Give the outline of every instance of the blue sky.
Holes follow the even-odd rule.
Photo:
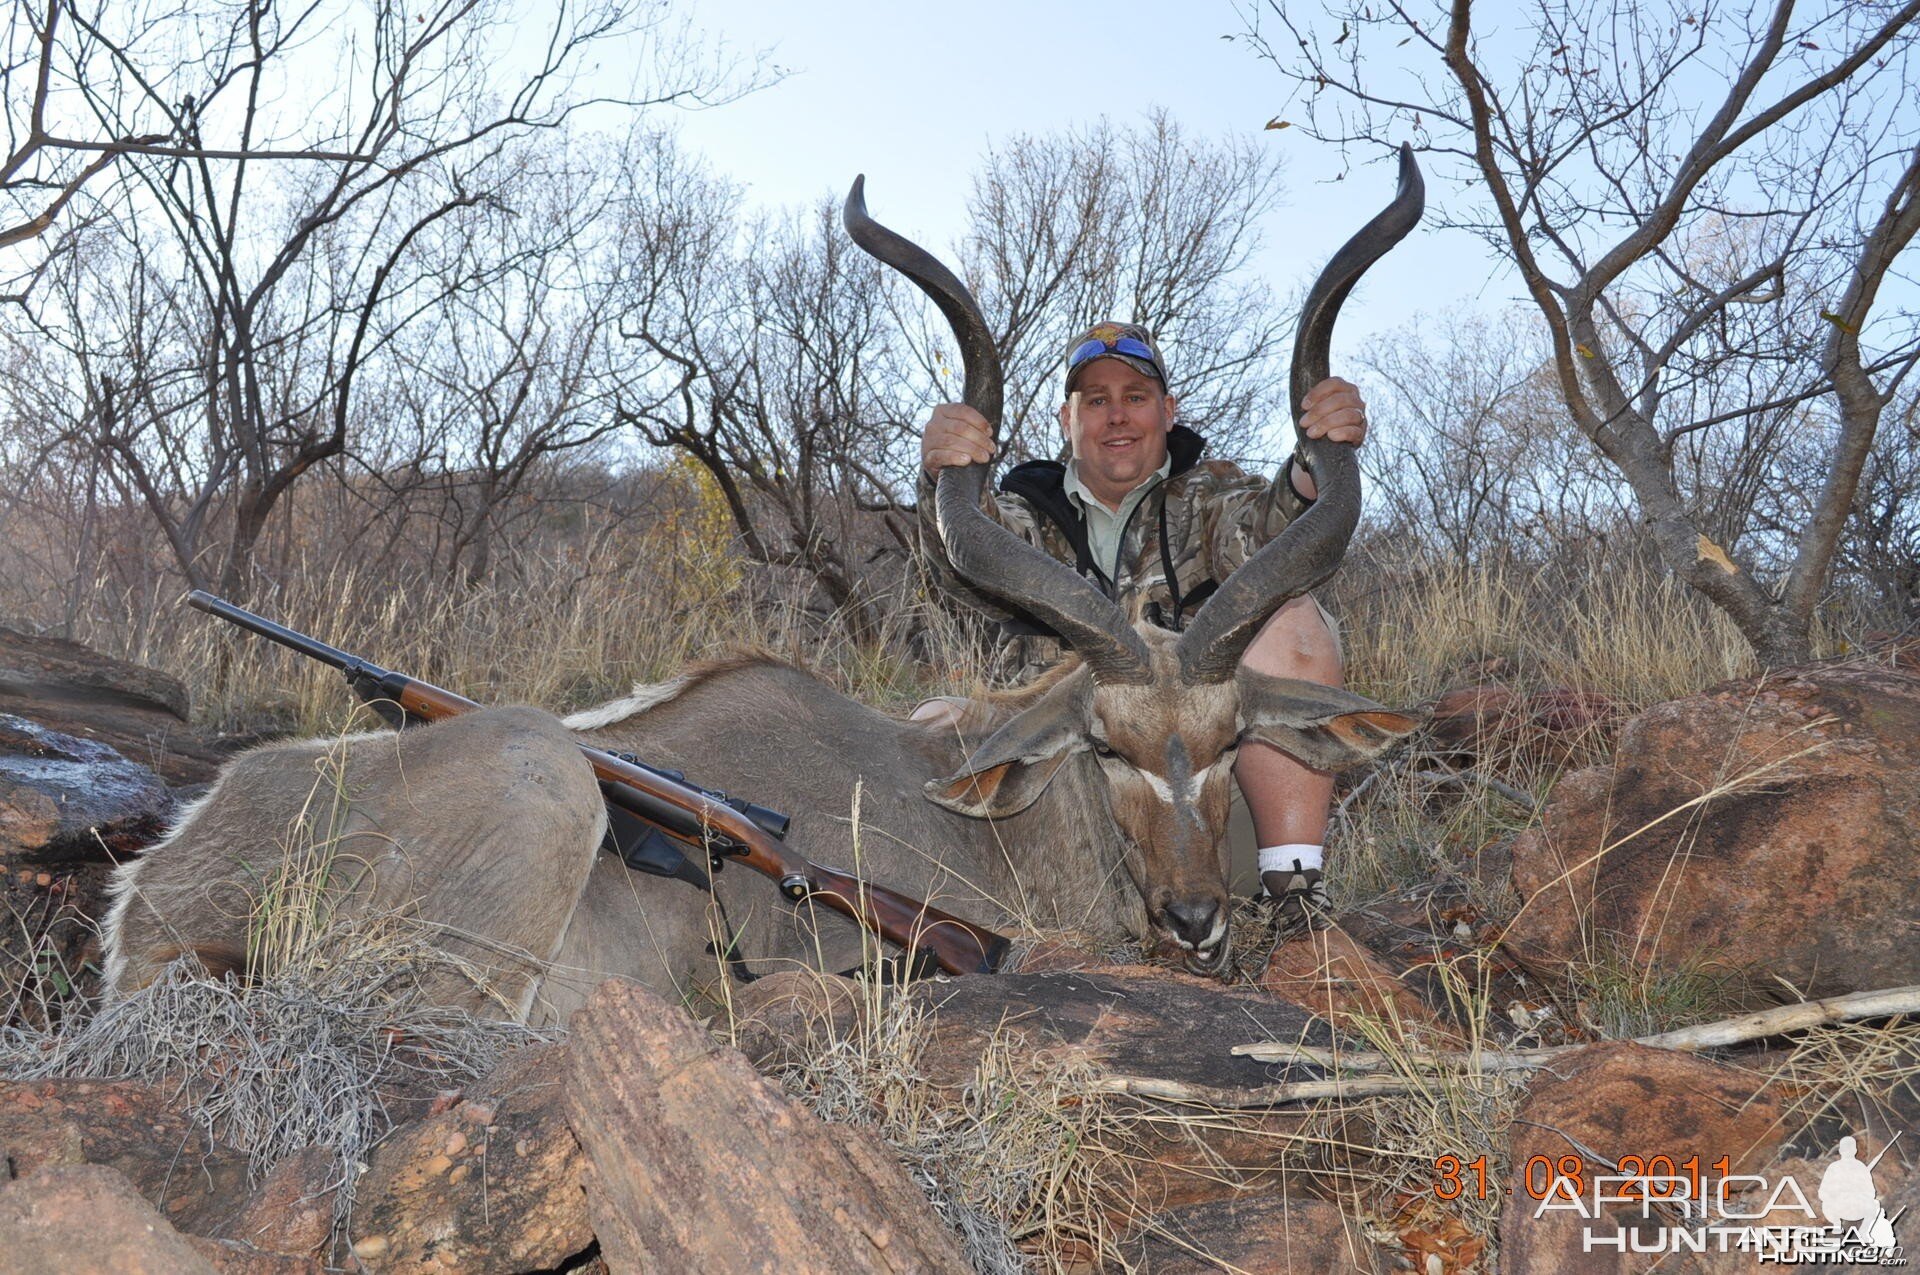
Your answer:
[[[969,178],[983,152],[997,140],[1106,118],[1132,123],[1153,105],[1164,106],[1191,135],[1253,134],[1286,157],[1287,196],[1262,227],[1266,247],[1256,265],[1283,296],[1308,280],[1340,243],[1392,197],[1393,169],[1385,163],[1368,163],[1336,183],[1343,164],[1337,152],[1294,129],[1263,130],[1287,96],[1282,78],[1241,43],[1221,38],[1241,31],[1241,20],[1228,2],[1188,5],[1124,0],[1100,4],[994,0],[939,6],[861,0],[724,0],[701,7],[698,21],[742,51],[758,46],[790,73],[782,82],[728,106],[679,116],[684,139],[760,202],[779,206],[844,192],[856,172],[866,172],[869,209],[882,221],[939,251],[963,232]],[[1335,355],[1373,334],[1405,323],[1416,315],[1464,305],[1496,309],[1516,290],[1473,238],[1423,229],[1380,265],[1345,311]],[[1447,197],[1429,180],[1429,201]]]

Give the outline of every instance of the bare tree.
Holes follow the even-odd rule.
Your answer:
[[[243,68],[217,55],[221,41],[203,42],[202,30],[232,29],[259,18],[254,3],[190,4],[175,0],[77,4],[69,0],[12,0],[0,42],[0,93],[5,103],[6,153],[0,169],[0,251],[11,250],[7,300],[20,300],[53,253],[22,251],[24,246],[47,235],[86,192],[128,154],[209,160],[223,155],[190,141],[181,125],[193,101],[218,98]],[[223,157],[351,161],[365,156],[304,146],[279,147],[256,140]]]
[[[1863,469],[1852,531],[1841,544],[1839,568],[1860,586],[1864,605],[1910,632],[1920,626],[1920,398],[1910,383],[1888,411]],[[1791,526],[1805,523],[1803,492],[1790,487],[1770,489],[1761,514]],[[1801,459],[1798,439],[1788,441],[1789,463]]]
[[[401,357],[400,338],[416,320],[510,269],[499,251],[428,252],[437,237],[492,234],[484,219],[508,217],[533,137],[552,137],[586,103],[575,82],[591,49],[616,36],[632,42],[648,82],[611,98],[626,107],[735,92],[742,82],[704,53],[660,0],[606,0],[560,9],[535,41],[508,4],[484,0],[412,10],[386,0],[372,7],[240,5],[190,29],[206,41],[187,61],[205,70],[198,92],[141,95],[139,110],[166,108],[169,132],[184,148],[122,148],[116,185],[58,269],[59,286],[19,307],[40,338],[70,351],[69,419],[105,458],[112,482],[149,511],[190,581],[238,591],[276,504],[301,477],[346,451],[357,420],[356,392],[371,368]],[[74,92],[111,135],[128,132],[129,98],[82,84]],[[262,166],[252,156],[292,136],[321,157],[297,166]],[[216,553],[209,539],[216,524],[226,534]]]
[[[893,284],[840,231],[837,203],[829,200],[801,214],[742,217],[737,192],[682,155],[667,136],[656,136],[630,170],[635,180],[625,219],[627,305],[620,324],[635,356],[652,362],[644,390],[628,392],[621,414],[650,444],[681,450],[705,468],[723,494],[749,560],[798,570],[819,585],[856,640],[871,642],[883,631],[885,590],[868,560],[876,554],[903,557],[911,524],[894,504],[904,414],[893,395],[904,379],[888,306]]]
[[[1619,0],[1596,5],[1544,0],[1483,23],[1466,0],[1429,8],[1403,2],[1343,8],[1308,26],[1273,2],[1248,14],[1252,44],[1294,82],[1304,130],[1345,147],[1412,144],[1452,167],[1453,193],[1439,200],[1442,223],[1475,232],[1512,263],[1546,326],[1558,392],[1575,422],[1631,487],[1650,538],[1668,567],[1731,616],[1766,663],[1806,659],[1814,610],[1828,582],[1883,412],[1920,355],[1920,329],[1910,312],[1881,313],[1876,304],[1920,226],[1920,121],[1910,109],[1920,2],[1832,0],[1806,16],[1785,0],[1768,9]],[[1818,429],[1825,455],[1804,521],[1771,544],[1740,540],[1765,458],[1782,428]],[[1723,501],[1700,489],[1711,482],[1745,486]],[[1734,250],[1725,250],[1733,223],[1744,227]]]
[[[428,559],[449,577],[477,582],[487,577],[513,525],[537,511],[539,490],[561,479],[569,461],[586,460],[622,427],[613,407],[635,373],[618,341],[616,306],[621,297],[613,202],[622,154],[617,148],[586,141],[516,157],[513,206],[500,215],[481,209],[461,210],[429,249],[438,277],[474,281],[447,293],[397,337],[370,402],[383,418],[358,431],[350,452],[366,476],[350,484],[370,497],[383,494],[396,533],[424,513],[435,529]]]
[[[1534,511],[1529,508],[1532,480],[1552,448],[1523,407],[1523,396],[1540,355],[1524,326],[1509,319],[1504,323],[1464,320],[1417,324],[1367,346],[1360,361],[1369,374],[1370,413],[1378,424],[1373,442],[1360,453],[1373,484],[1368,493],[1398,529],[1460,562],[1498,558],[1515,550]]]
[[[1156,110],[1132,128],[1103,122],[1090,128],[1016,137],[990,151],[972,185],[970,230],[959,251],[964,275],[989,318],[1007,370],[1007,406],[1002,445],[1014,456],[1055,454],[1061,444],[1054,414],[1060,400],[1063,343],[1094,320],[1108,318],[1142,322],[1157,334],[1175,377],[1182,421],[1208,434],[1221,454],[1244,455],[1261,450],[1261,428],[1285,413],[1286,345],[1281,336],[1292,317],[1248,265],[1260,242],[1258,225],[1284,195],[1279,161],[1253,138],[1194,139],[1165,112]],[[942,329],[916,309],[922,367],[930,379],[955,366]]]

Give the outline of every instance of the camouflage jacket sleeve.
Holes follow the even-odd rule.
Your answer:
[[[1199,467],[1208,471],[1208,491],[1198,511],[1209,574],[1214,581],[1222,581],[1312,504],[1294,491],[1284,467],[1271,479],[1248,474],[1228,461],[1202,461]]]

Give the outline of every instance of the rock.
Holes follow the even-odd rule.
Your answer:
[[[114,851],[129,851],[159,836],[173,804],[164,784],[151,770],[131,762],[105,744],[52,731],[24,718],[0,713],[0,861],[11,858],[36,864],[69,861],[111,861]]]
[[[1502,886],[1510,873],[1510,861],[1503,858],[1496,865],[1484,850],[1435,880],[1340,914],[1336,925],[1420,1000],[1439,1021],[1443,1032],[1456,1032],[1452,1018],[1458,1007],[1461,971],[1471,968],[1477,997],[1502,1010],[1515,1003],[1541,1000],[1541,988],[1500,945],[1502,926],[1487,915],[1480,901],[1490,897],[1496,870]],[[1592,1035],[1570,1035],[1555,1017],[1543,1022],[1537,1034],[1541,1044],[1585,1043]]]
[[[1920,635],[1884,630],[1872,630],[1862,635],[1859,645],[1860,650],[1902,671],[1920,674]]]
[[[982,1054],[996,1039],[1029,1056],[1044,1053],[1050,1062],[1082,1064],[1102,1071],[1224,1089],[1255,1089],[1289,1077],[1264,1064],[1229,1054],[1231,1045],[1264,1039],[1324,1045],[1334,1043],[1333,1030],[1302,1008],[1259,993],[1157,967],[1117,966],[1093,972],[964,978],[917,985],[912,994],[925,1000],[934,1015],[933,1037],[919,1064],[930,1083],[956,1087],[969,1082]]]
[[[1265,1039],[1326,1046],[1335,1042],[1334,1029],[1304,1008],[1248,988],[1234,988],[1159,967],[1119,966],[1092,972],[963,978],[915,987],[932,1011],[931,1035],[916,1063],[926,1083],[948,1090],[955,1106],[975,1080],[984,1056],[996,1054],[995,1071],[1011,1067],[1046,1073],[1075,1068],[1221,1091],[1248,1091],[1289,1080],[1322,1078],[1319,1068],[1273,1066],[1230,1054],[1231,1046]],[[1145,1119],[1127,1124],[1128,1143],[1113,1135],[1129,1179],[1113,1188],[1148,1211],[1238,1197],[1256,1186],[1291,1185],[1297,1197],[1330,1185],[1340,1166],[1338,1154],[1302,1155],[1300,1139],[1314,1116],[1304,1107],[1235,1110],[1225,1117],[1184,1120]],[[1115,1105],[1143,1109],[1151,1104],[1113,1098]],[[1349,1146],[1370,1145],[1357,1132]]]
[[[953,1236],[888,1148],[861,1128],[826,1125],[756,1073],[743,1054],[717,1042],[677,1007],[642,987],[609,980],[572,1019],[572,1067],[569,1091],[573,1125],[594,1167],[587,1179],[589,1206],[602,1254],[614,1272],[799,1270],[964,1272],[970,1269]]]
[[[1551,969],[1600,957],[1647,969],[1683,971],[1706,960],[1748,976],[1756,997],[1784,982],[1813,997],[1920,983],[1920,947],[1911,938],[1920,921],[1920,676],[1859,666],[1822,666],[1724,684],[1694,697],[1655,706],[1626,725],[1613,766],[1579,771],[1558,785],[1541,827],[1520,836],[1513,849],[1513,880],[1525,904],[1506,936],[1511,947],[1536,966]],[[1682,807],[1739,776],[1751,778],[1703,806]]]
[[[1583,1251],[1583,1227],[1610,1237],[1621,1227],[1659,1226],[1642,1218],[1640,1204],[1603,1205],[1599,1217],[1583,1218],[1569,1201],[1545,1199],[1555,1176],[1581,1175],[1583,1208],[1593,1213],[1596,1175],[1612,1172],[1594,1158],[1668,1157],[1679,1174],[1692,1156],[1702,1177],[1715,1177],[1714,1162],[1725,1155],[1732,1173],[1751,1173],[1767,1163],[1788,1134],[1789,1103],[1747,1072],[1692,1056],[1625,1043],[1606,1043],[1578,1050],[1535,1079],[1516,1114],[1509,1133],[1510,1181],[1489,1188],[1512,1189],[1500,1221],[1502,1269],[1519,1272],[1548,1271],[1570,1275],[1625,1275],[1647,1269],[1646,1255],[1607,1248]]]
[[[1408,1044],[1425,1049],[1463,1048],[1465,1040],[1370,951],[1336,925],[1275,946],[1261,980],[1261,988],[1338,1026],[1354,1026],[1357,1018],[1391,1026]]]
[[[760,977],[733,992],[730,1001],[736,1046],[760,1069],[801,1057],[824,1042],[848,1035],[859,1021],[863,1002],[860,986],[851,980],[807,970],[784,970]]]
[[[216,1234],[248,1194],[247,1158],[237,1150],[208,1142],[202,1130],[179,1113],[163,1089],[133,1081],[54,1080],[0,1081],[0,1143],[18,1177],[83,1163],[115,1169],[178,1230]]]
[[[1726,1226],[1799,1228],[1824,1225],[1819,1188],[1826,1170],[1837,1160],[1837,1149],[1829,1147],[1824,1155],[1811,1159],[1798,1156],[1777,1161],[1760,1170],[1760,1178],[1746,1191],[1732,1195],[1725,1212],[1736,1220],[1723,1220],[1719,1212],[1711,1214],[1716,1222]],[[1908,1170],[1894,1158],[1878,1165],[1871,1171],[1881,1205],[1893,1221],[1896,1241],[1904,1241],[1906,1254],[1912,1254],[1920,1220],[1920,1170]],[[1661,1265],[1661,1275],[1744,1275],[1757,1269],[1755,1253],[1748,1251],[1717,1252],[1710,1251],[1671,1259]],[[1862,1161],[1871,1161],[1885,1149],[1886,1143],[1861,1137],[1857,1154]],[[1784,1185],[1789,1178],[1795,1186],[1790,1190]]]
[[[0,1004],[27,1007],[36,1026],[47,1027],[67,1001],[91,992],[95,977],[91,951],[106,904],[103,891],[115,861],[159,836],[174,802],[159,777],[99,742],[54,732],[26,719],[0,713],[0,915],[10,922],[0,926]]]
[[[51,1168],[0,1190],[0,1275],[47,1275],[52,1272],[112,1272],[116,1275],[213,1275],[214,1267],[152,1207],[122,1174],[100,1165],[65,1165]]]
[[[151,765],[170,785],[210,782],[232,748],[188,725],[188,695],[180,680],[153,669],[104,656],[79,643],[30,635],[0,626],[0,712],[27,717],[55,731],[106,744],[136,762]]]
[[[1336,1206],[1323,1200],[1292,1198],[1277,1192],[1186,1207],[1156,1218],[1154,1231],[1145,1244],[1146,1268],[1158,1275],[1204,1275],[1225,1270],[1252,1275],[1369,1275],[1394,1269],[1365,1234],[1361,1224],[1344,1216]]]
[[[184,1237],[197,1253],[208,1261],[218,1275],[325,1275],[328,1268],[317,1258],[264,1251],[238,1241],[189,1235]]]
[[[262,1255],[290,1255],[317,1259],[322,1256],[334,1226],[336,1196],[342,1172],[339,1156],[330,1147],[312,1146],[282,1159],[268,1172],[234,1216],[221,1227],[217,1237]],[[224,1273],[229,1268],[214,1260]]]
[[[555,1267],[593,1243],[580,1182],[584,1159],[569,1126],[566,1106],[567,1048],[558,1045],[519,1050],[447,1111],[399,1127],[375,1149],[358,1184],[347,1243],[366,1271],[381,1273],[539,1270]]]

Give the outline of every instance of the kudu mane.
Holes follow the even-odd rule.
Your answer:
[[[767,648],[744,644],[730,649],[720,656],[698,662],[672,677],[657,683],[634,683],[627,696],[563,717],[563,723],[573,730],[594,730],[621,724],[683,697],[712,681],[746,669],[759,668],[779,668],[819,679],[817,673]]]

